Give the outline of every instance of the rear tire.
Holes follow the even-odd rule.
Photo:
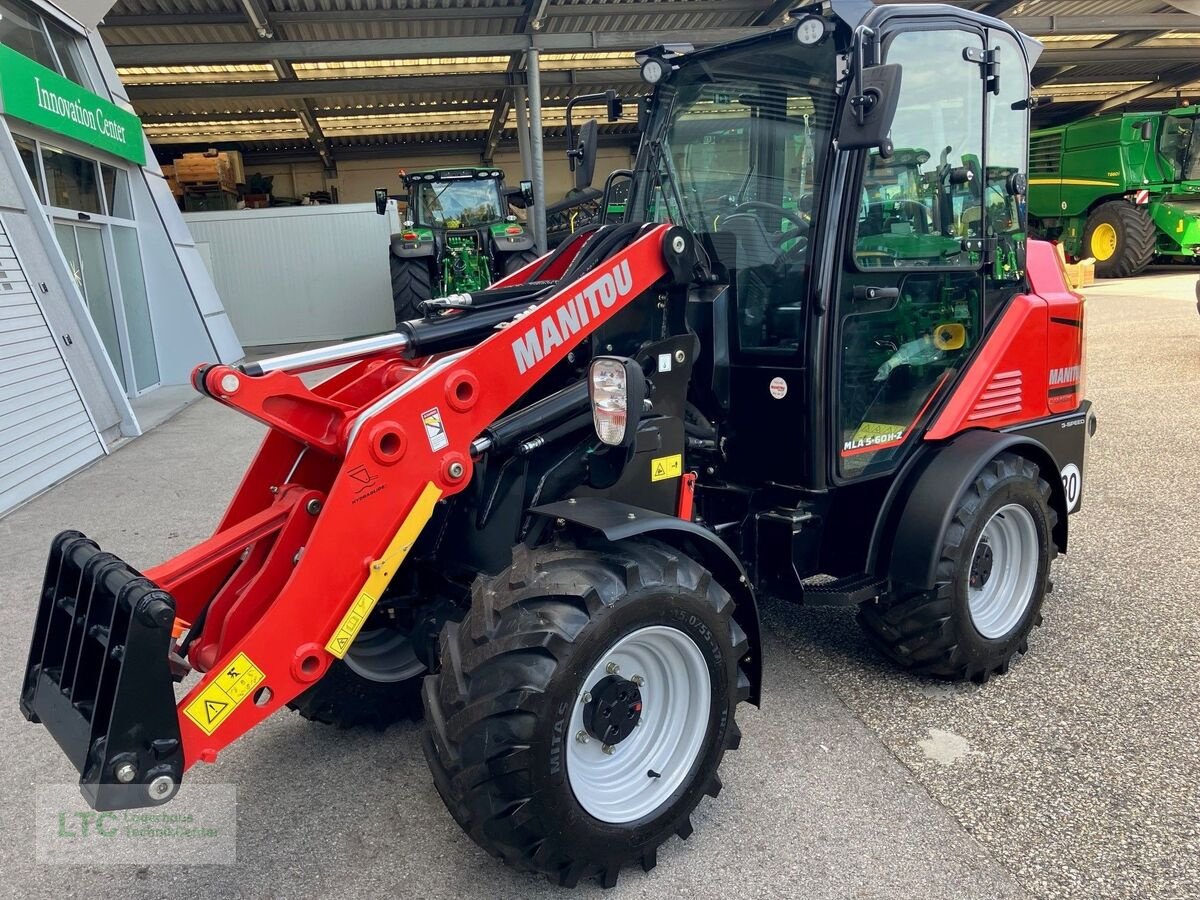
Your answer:
[[[1141,273],[1153,259],[1156,239],[1155,225],[1143,208],[1121,200],[1107,202],[1096,208],[1086,219],[1081,254],[1082,258],[1093,257],[1096,261],[1096,276],[1106,278],[1130,277]]]
[[[991,675],[1006,673],[1015,655],[1026,652],[1029,632],[1042,621],[1041,607],[1049,586],[1049,566],[1056,553],[1052,535],[1058,516],[1050,506],[1051,488],[1034,463],[1013,454],[1003,453],[988,464],[959,501],[946,534],[937,568],[938,587],[930,591],[896,591],[892,600],[861,605],[858,619],[871,641],[893,662],[916,673],[948,679],[986,682]]]
[[[412,643],[404,633],[390,628],[377,628],[362,631],[343,660],[335,660],[322,679],[288,705],[306,719],[343,728],[371,726],[381,730],[396,722],[419,719],[422,713],[420,696],[421,680],[427,669],[415,654]]]
[[[541,256],[535,249],[522,250],[505,256],[502,263],[503,276],[507,276],[512,274]]]
[[[715,797],[721,786],[716,772],[726,749],[736,749],[741,737],[734,718],[737,703],[749,696],[749,682],[738,666],[748,641],[732,618],[732,598],[697,563],[656,542],[628,542],[599,549],[518,547],[511,568],[475,585],[471,611],[461,623],[448,623],[441,637],[441,672],[425,680],[424,697],[428,725],[424,749],[439,793],[456,821],[482,848],[517,869],[541,873],[567,887],[591,876],[612,887],[622,866],[637,862],[647,871],[655,865],[657,848],[674,833],[686,839],[692,831],[690,815],[705,794]],[[623,641],[657,641],[662,636],[663,659],[686,661],[677,665],[634,654]],[[636,695],[637,722],[624,717],[625,735],[605,730],[619,716],[632,717]],[[609,696],[619,696],[623,712],[612,707],[613,718],[599,718]]]
[[[393,253],[389,253],[391,277],[395,318],[397,323],[421,317],[420,304],[432,298],[434,293],[432,273],[430,263],[432,257],[402,258],[398,257]]]

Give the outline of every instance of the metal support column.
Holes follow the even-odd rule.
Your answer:
[[[516,127],[519,151],[522,163],[523,179],[532,181],[533,177],[527,102],[527,93],[524,87],[517,87],[514,92],[515,96],[514,105],[516,120]]]
[[[534,229],[537,249],[540,254],[547,253],[546,224],[546,198],[543,147],[542,102],[539,50],[531,47],[527,53],[527,68],[530,122],[530,152],[535,195],[534,216]]]

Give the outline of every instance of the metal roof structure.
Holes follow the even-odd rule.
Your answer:
[[[328,166],[347,156],[386,154],[389,149],[478,153],[483,159],[516,142],[516,103],[526,87],[528,50],[538,49],[544,134],[551,141],[563,133],[563,111],[569,98],[614,88],[628,96],[643,91],[632,52],[657,43],[685,40],[701,47],[783,24],[798,0],[118,0],[99,29],[154,146],[165,156],[206,147],[238,149],[260,162],[324,159]],[[1002,17],[1046,44],[1033,78],[1036,94],[1055,96],[1055,102],[1036,111],[1041,124],[1119,108],[1161,108],[1200,98],[1200,16],[1183,11],[1189,0],[1078,0],[953,0],[956,4]],[[631,141],[636,128],[632,116],[601,128],[607,141]]]

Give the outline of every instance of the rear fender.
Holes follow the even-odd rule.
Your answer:
[[[1052,535],[1059,552],[1067,550],[1068,509],[1064,487],[1059,476],[1059,463],[1044,444],[1026,435],[979,430],[961,433],[944,444],[929,445],[898,480],[887,496],[877,519],[869,551],[869,570],[888,575],[893,583],[920,590],[927,590],[936,587],[936,569],[944,539],[959,501],[988,463],[1003,451],[1026,457],[1038,466],[1051,488],[1050,505],[1059,516]]]
[[[652,538],[673,547],[703,565],[736,602],[733,618],[747,636],[749,648],[742,665],[750,681],[749,703],[760,706],[762,675],[761,632],[757,601],[742,564],[732,549],[716,535],[699,525],[679,518],[600,498],[593,497],[561,501],[532,508],[530,514],[554,520],[558,519],[601,534],[607,541],[614,543],[635,538]]]

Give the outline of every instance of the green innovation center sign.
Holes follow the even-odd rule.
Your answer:
[[[0,113],[16,118],[103,150],[140,165],[146,162],[142,128],[137,116],[86,90],[75,83],[6,46],[0,45]]]

